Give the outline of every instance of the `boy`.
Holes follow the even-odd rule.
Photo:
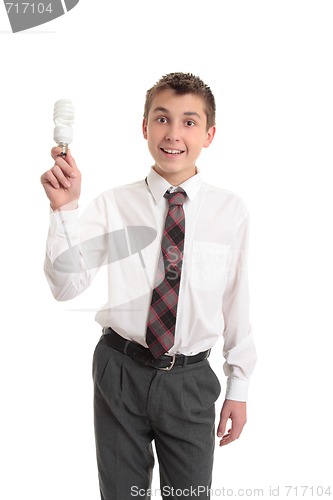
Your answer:
[[[154,458],[151,444],[154,439],[159,462],[162,498],[209,498],[213,463],[215,404],[220,392],[220,384],[207,359],[211,348],[220,336],[224,335],[224,370],[227,377],[227,389],[217,432],[222,447],[239,437],[246,420],[247,385],[256,360],[248,314],[248,291],[246,266],[248,231],[248,214],[241,200],[234,193],[205,184],[195,164],[202,150],[210,145],[215,135],[215,100],[210,88],[192,74],[172,73],[160,79],[147,93],[142,127],[154,164],[145,180],[107,191],[96,199],[79,220],[77,214],[77,203],[80,193],[80,173],[70,152],[64,157],[59,156],[59,147],[51,150],[55,165],[41,176],[41,180],[53,210],[45,260],[45,272],[55,299],[70,300],[88,287],[99,267],[108,264],[109,303],[95,315],[103,330],[103,335],[96,347],[93,360],[95,429],[101,500],[128,500],[132,497],[148,498]],[[232,422],[231,429],[225,432],[228,419]]]

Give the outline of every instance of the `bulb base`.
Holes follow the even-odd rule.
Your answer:
[[[58,145],[60,148],[61,146],[61,151],[60,156],[66,156],[67,154],[68,148],[68,144],[63,142],[59,142]]]

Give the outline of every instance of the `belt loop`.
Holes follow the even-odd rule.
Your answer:
[[[123,351],[125,355],[127,354],[128,344],[129,346],[130,342],[131,341],[127,340],[124,347],[124,351]]]
[[[188,358],[189,357],[184,355],[184,357],[182,367],[185,367],[187,364]]]

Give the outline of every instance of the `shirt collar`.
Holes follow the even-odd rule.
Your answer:
[[[155,171],[152,167],[146,179],[148,187],[154,198],[156,203],[159,203],[162,198],[167,190],[172,186],[161,176]],[[178,186],[186,192],[188,198],[192,201],[196,195],[199,191],[202,183],[202,179],[201,174],[197,168],[197,173]]]

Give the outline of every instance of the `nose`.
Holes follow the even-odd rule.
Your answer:
[[[175,142],[179,141],[179,134],[180,136],[179,127],[175,124],[170,124],[166,132],[166,136],[165,137],[167,141],[171,142]]]

